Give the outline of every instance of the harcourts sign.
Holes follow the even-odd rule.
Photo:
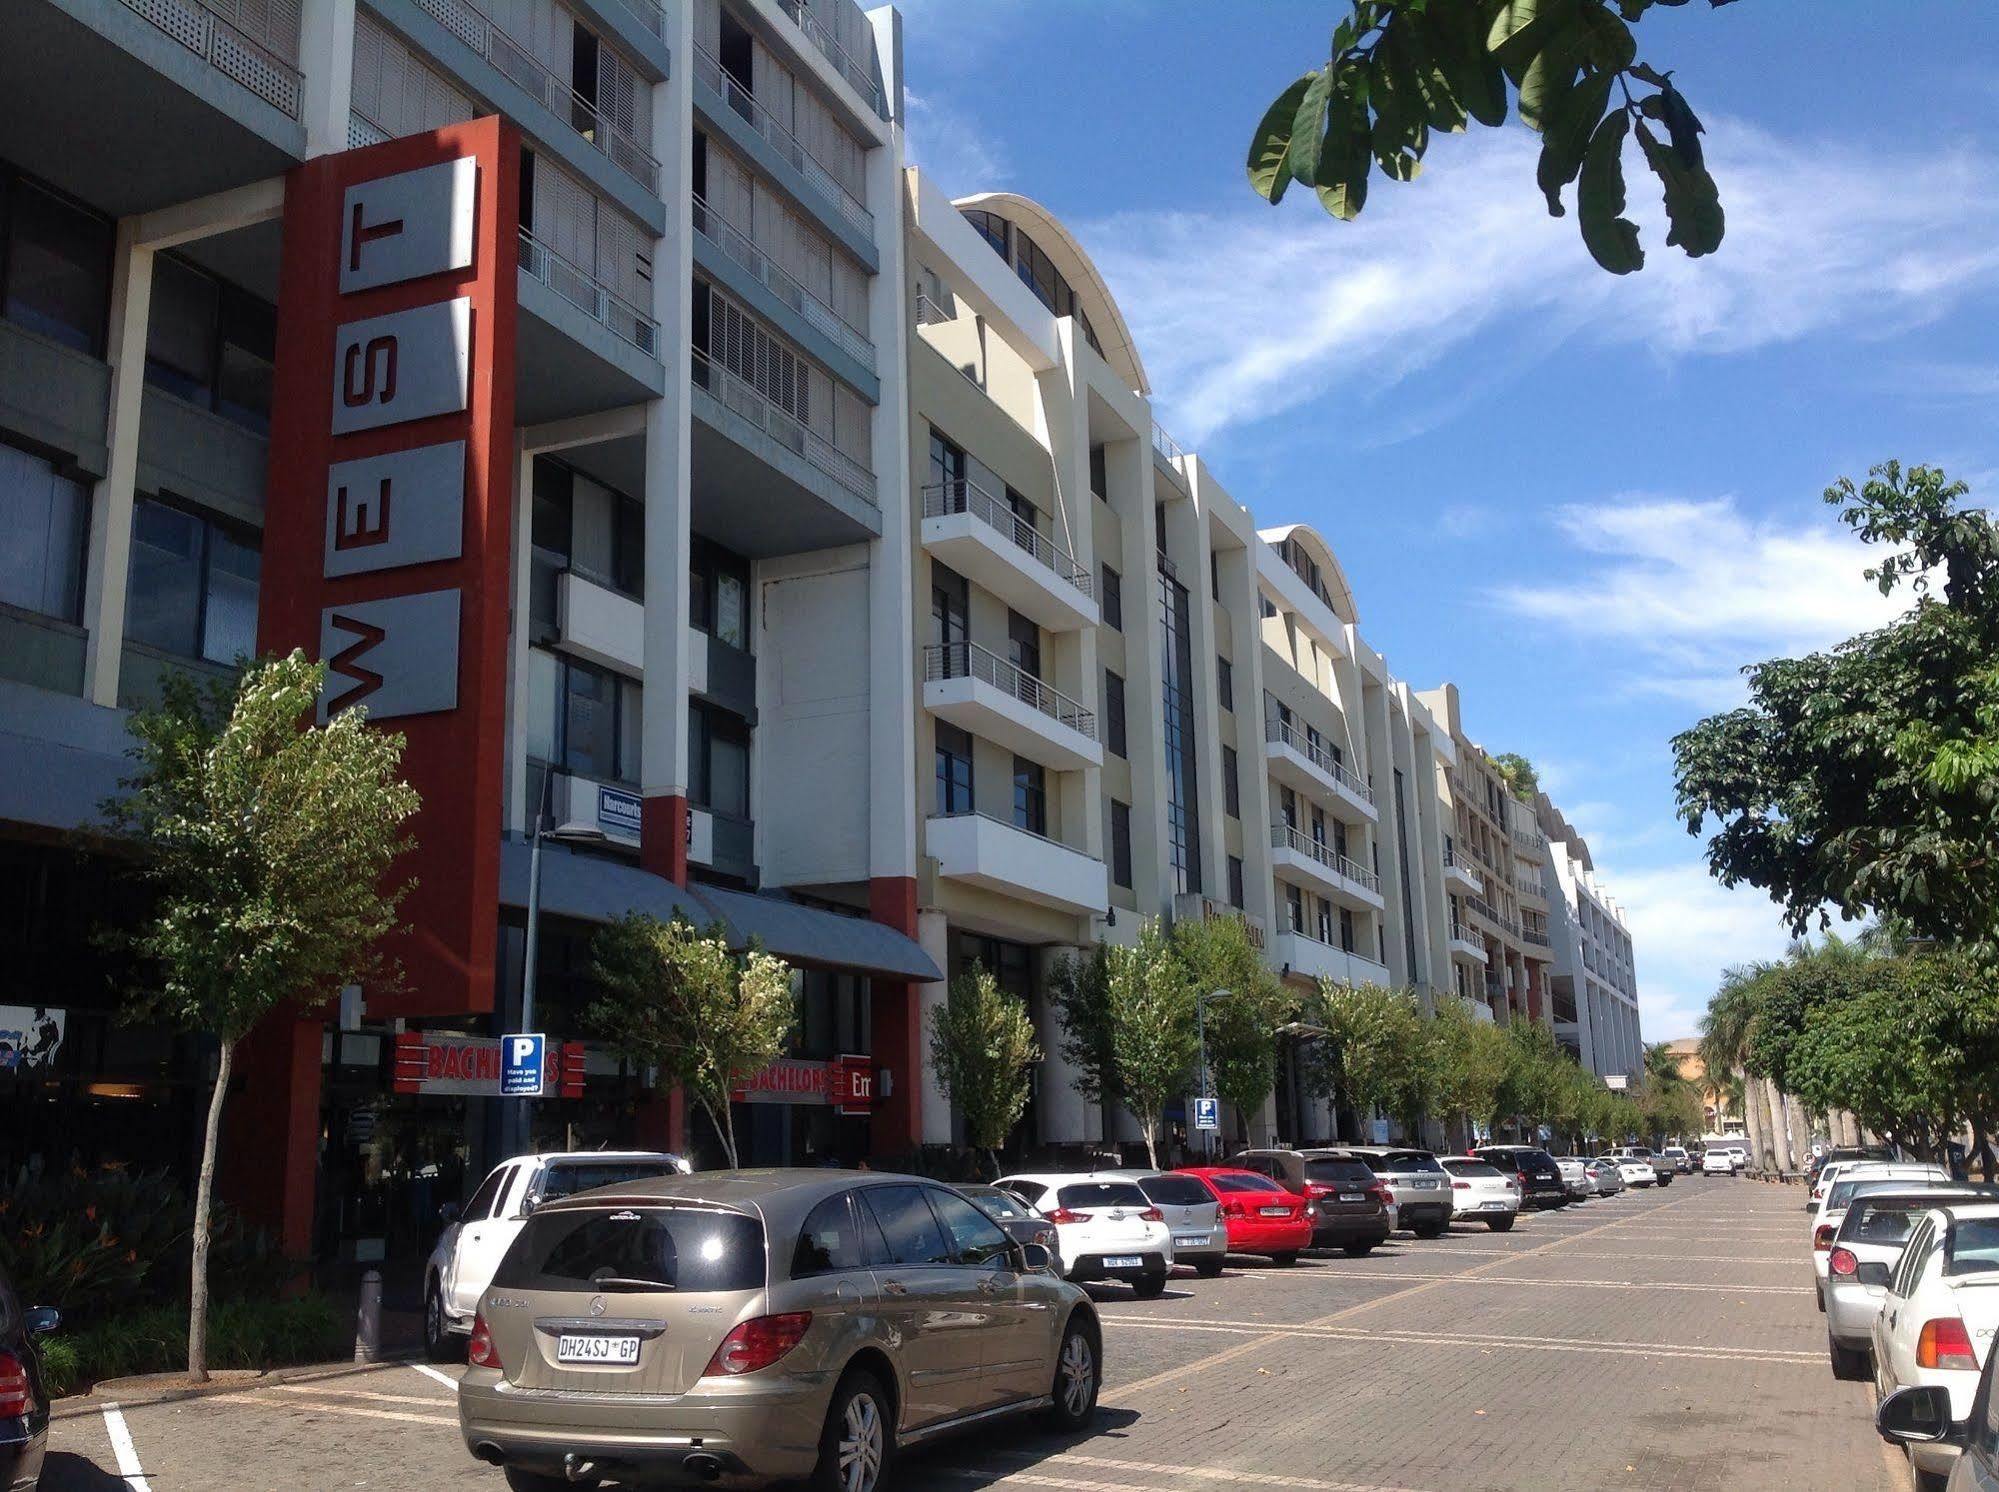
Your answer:
[[[493,1006],[512,510],[519,150],[514,133],[494,118],[308,161],[288,176],[258,643],[261,652],[304,650],[328,666],[320,719],[357,707],[405,735],[404,775],[422,796],[406,870],[416,883],[402,906],[404,989],[370,995],[371,1018],[487,1012]]]

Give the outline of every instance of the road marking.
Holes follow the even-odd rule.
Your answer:
[[[1162,1329],[1199,1326],[1249,1331],[1280,1329],[1304,1334],[1367,1339],[1384,1334],[1438,1341],[1526,1343],[1559,1346],[1597,1346],[1635,1349],[1696,1352],[1717,1357],[1747,1355],[1817,1362],[1825,1360],[1824,1350],[1743,1347],[1689,1343],[1660,1343],[1618,1339],[1570,1338],[1495,1332],[1442,1332],[1411,1328],[1335,1327],[1301,1327],[1273,1328],[1265,1322],[1216,1318],[1181,1318],[1174,1320],[1112,1313],[1101,1316],[1103,1321],[1136,1326],[1156,1326]]]
[[[106,1430],[112,1446],[119,1473],[130,1492],[150,1492],[149,1482],[142,1468],[131,1433],[119,1405],[114,1402],[106,1404],[102,1412]]]
[[[1303,1489],[1307,1492],[1410,1492],[1406,1489],[1209,1467],[1186,1467],[1116,1460],[1063,1453],[1038,1458],[1030,1453],[998,1453],[1014,1459],[1030,1459],[1038,1465],[1055,1463],[1083,1468],[1143,1473],[1145,1480],[1136,1482],[1113,1482],[1047,1475],[1027,1470],[995,1474],[994,1470],[969,1467],[934,1467],[936,1474],[963,1479],[1064,1489],[1068,1492],[1156,1492],[1162,1477],[1191,1477],[1206,1485],[1225,1484]]]
[[[435,1395],[406,1395],[378,1390],[338,1389],[315,1383],[277,1383],[255,1391],[260,1393],[277,1392],[292,1394],[325,1395],[342,1400],[350,1399],[388,1404],[414,1404],[436,1409],[441,1407]]]
[[[411,1362],[407,1366],[445,1386],[454,1395],[459,1391],[460,1380],[430,1365]]]
[[[270,1398],[260,1396],[266,1391],[258,1391],[233,1402],[254,1404],[260,1407],[334,1414],[360,1418],[429,1425],[457,1427],[459,1422],[456,1416],[425,1415],[402,1411],[371,1409],[351,1404],[342,1404],[319,1400]]]
[[[1583,1288],[1751,1294],[1796,1294],[1815,1293],[1810,1287],[1761,1284],[1730,1284],[1695,1282],[1649,1282],[1480,1275],[1473,1279],[1462,1273],[1417,1273],[1404,1271],[1394,1275],[1395,1279],[1516,1286],[1554,1286]],[[1321,1277],[1342,1279],[1381,1280],[1384,1276],[1363,1271],[1323,1268],[1317,1272]]]
[[[1461,1336],[1396,1329],[1357,1328],[1271,1328],[1262,1324],[1237,1326],[1126,1319],[1117,1323],[1135,1329],[1242,1335],[1327,1341],[1392,1342],[1400,1345],[1464,1347],[1489,1352],[1500,1349],[1678,1359],[1707,1362],[1762,1363],[1821,1369],[1826,1361],[1824,1352],[1795,1352],[1682,1345],[1629,1344],[1506,1336]]]

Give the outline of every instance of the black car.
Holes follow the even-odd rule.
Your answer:
[[[1339,1247],[1351,1256],[1362,1257],[1389,1238],[1392,1199],[1387,1188],[1362,1157],[1336,1147],[1301,1150],[1261,1149],[1244,1151],[1233,1158],[1236,1165],[1271,1177],[1293,1193],[1307,1198],[1312,1206],[1314,1248]]]
[[[59,1323],[58,1313],[50,1308],[22,1310],[5,1275],[0,1273],[0,1488],[10,1492],[32,1492],[40,1477],[49,1420],[49,1401],[33,1337],[53,1331]]]
[[[1476,1148],[1471,1153],[1502,1172],[1516,1175],[1520,1185],[1523,1208],[1557,1208],[1567,1204],[1568,1193],[1557,1163],[1547,1151],[1539,1147],[1516,1145],[1496,1145]]]

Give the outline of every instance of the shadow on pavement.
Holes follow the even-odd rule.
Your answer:
[[[1033,1469],[1044,1460],[1087,1447],[1096,1452],[1112,1454],[1141,1418],[1138,1412],[1126,1409],[1100,1409],[1091,1431],[1072,1435],[1026,1433],[1005,1435],[1000,1464],[991,1464],[996,1444],[995,1436],[974,1434],[943,1438],[906,1453],[900,1460],[895,1479],[897,1486],[920,1484],[928,1476],[939,1476],[941,1486],[974,1487],[989,1485]]]
[[[37,1492],[127,1492],[128,1484],[124,1478],[104,1470],[87,1458],[66,1452],[52,1451],[45,1456]]]

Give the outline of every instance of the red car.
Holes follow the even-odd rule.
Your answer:
[[[1199,1180],[1216,1198],[1226,1230],[1229,1252],[1267,1256],[1277,1265],[1291,1265],[1312,1242],[1314,1227],[1307,1201],[1266,1175],[1234,1167],[1185,1167],[1180,1171]]]

